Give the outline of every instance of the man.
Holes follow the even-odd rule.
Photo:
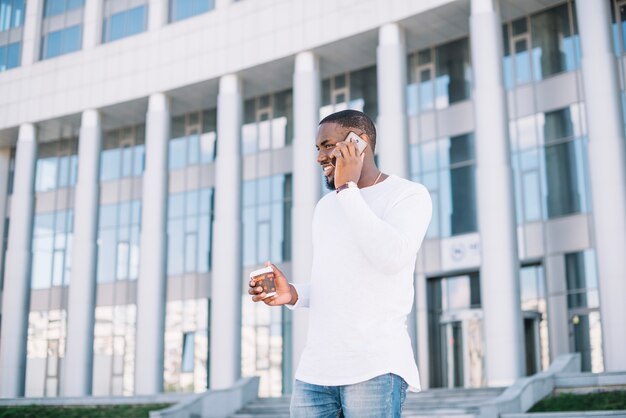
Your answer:
[[[317,161],[322,167],[328,188],[337,191],[324,196],[315,207],[313,223],[313,261],[310,284],[297,286],[290,284],[280,270],[268,262],[274,271],[277,295],[266,298],[261,287],[250,281],[250,293],[254,302],[262,301],[270,306],[287,305],[290,309],[308,307],[310,311],[308,337],[296,374],[290,410],[292,417],[400,417],[407,389],[418,391],[420,386],[418,372],[406,326],[406,317],[410,313],[414,297],[413,280],[416,256],[430,221],[432,208],[429,194],[424,186],[381,172],[375,164],[376,129],[370,118],[362,112],[346,110],[329,115],[320,122],[316,139]],[[355,142],[345,140],[352,131],[368,144],[363,153],[359,153]]]

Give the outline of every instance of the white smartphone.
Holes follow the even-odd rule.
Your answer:
[[[359,155],[361,155],[364,151],[368,144],[368,143],[355,133],[351,131],[346,137],[344,141],[348,141],[352,140],[356,145]]]
[[[274,270],[270,267],[266,267],[250,272],[250,280],[254,281],[256,286],[257,284],[261,286],[266,294],[265,298],[273,296],[277,294],[276,289],[274,277]]]

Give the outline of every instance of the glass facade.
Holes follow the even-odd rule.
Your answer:
[[[25,0],[0,0],[0,72],[20,66],[21,62],[21,55],[23,30],[25,11]]]
[[[173,22],[181,20],[213,10],[215,6],[215,0],[170,0],[170,21]]]
[[[280,149],[291,143],[293,136],[293,95],[291,89],[279,93],[269,94],[246,100],[244,104],[244,123],[242,129],[242,155],[248,155],[269,150]]]
[[[243,214],[243,263],[245,272],[258,267],[269,260],[278,265],[291,260],[291,223],[292,189],[291,174],[286,174],[244,181],[242,206]],[[291,391],[291,313],[285,308],[275,309],[262,304],[250,303],[247,287],[248,278],[244,276],[243,281],[246,285],[242,287],[242,376],[257,375],[261,377],[260,390],[261,396],[277,396]]]
[[[68,286],[70,278],[73,226],[73,210],[62,210],[53,212],[37,213],[34,217],[34,223],[32,243],[31,289],[44,289],[56,286]]]
[[[44,311],[33,311],[29,312],[26,371],[25,397],[56,397],[60,395],[62,370],[65,353],[67,315],[65,307],[61,309],[52,309]]]
[[[595,253],[592,249],[587,251],[565,254],[565,262],[568,310],[570,322],[570,349],[574,352],[580,352],[582,359],[582,371],[590,371],[595,373],[604,371],[602,343],[602,331],[599,308],[598,281],[595,259]]]
[[[204,392],[209,386],[209,362],[210,334],[209,330],[210,318],[210,301],[206,299],[192,299],[188,300],[169,301],[166,308],[164,382],[164,391],[169,392]]]
[[[174,276],[191,273],[207,273],[210,268],[212,235],[213,203],[213,188],[196,190],[189,190],[185,192],[169,194],[168,206],[168,261],[167,266],[168,276]]]
[[[144,167],[145,155],[145,130],[143,125],[128,127],[112,131],[106,132],[104,136],[102,150],[100,156],[100,182],[122,179],[122,178],[142,175]]]
[[[458,136],[423,142],[410,146],[410,163],[412,180],[424,184],[429,190],[433,203],[433,212],[431,222],[427,234],[427,238],[443,238],[477,231],[476,192],[475,172],[476,166],[474,150],[474,136],[472,133]]]
[[[103,43],[114,41],[125,37],[134,35],[143,32],[147,29],[148,9],[148,2],[145,0],[105,0],[104,7],[104,16],[102,40]]]
[[[42,23],[42,37],[40,57],[42,60],[81,50],[82,44],[82,32],[84,5],[84,0],[46,0],[44,8],[44,15]]]
[[[171,133],[171,138],[169,144],[169,170],[176,170],[184,167],[202,164],[208,164],[215,159],[216,148],[217,114],[216,108],[203,111],[190,113],[172,118]]]
[[[584,109],[582,104],[574,104],[568,107],[548,112],[542,112],[510,122],[510,136],[512,143],[512,159],[516,196],[517,217],[518,223],[530,222],[554,218],[577,213],[585,213],[589,211],[587,145]]]
[[[339,74],[322,81],[320,120],[332,113],[346,109],[352,109],[361,111],[365,113],[375,122],[378,115],[377,84],[377,78],[376,67],[374,66],[350,72]]]
[[[76,184],[78,160],[77,154],[78,142],[76,138],[74,138],[39,145],[38,154],[36,165],[35,192],[45,192],[63,188],[72,187]]]
[[[122,304],[117,306],[97,306],[95,310],[95,320],[93,346],[93,363],[92,392],[94,396],[125,396],[134,394],[135,342],[137,309],[135,304]],[[128,287],[124,286],[120,288],[114,298],[123,298],[127,295],[119,293],[128,292]]]
[[[533,81],[538,81],[560,73],[580,69],[580,44],[576,22],[576,12],[573,1],[569,1],[560,5],[530,16],[527,16],[505,24],[503,29],[504,43],[504,74],[505,84],[507,88]]]
[[[622,56],[626,51],[626,1],[622,0],[609,0],[612,14],[612,28],[614,47],[616,56]]]
[[[422,50],[410,55],[408,61],[407,112],[412,115],[435,109],[441,109],[446,108],[455,103],[471,99],[472,73],[470,58],[470,50],[468,37],[442,45]]]
[[[99,283],[123,280],[137,280],[139,272],[139,250],[141,207],[141,201],[133,200],[109,204],[100,205],[98,232],[98,246],[97,279]]]

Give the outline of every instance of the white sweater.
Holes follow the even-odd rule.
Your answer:
[[[313,222],[313,263],[310,283],[295,285],[299,297],[297,303],[291,308],[306,307],[310,308],[308,338],[295,377],[301,381],[322,386],[337,386],[362,382],[386,373],[393,373],[402,377],[413,391],[420,390],[420,381],[405,321],[411,310],[414,298],[413,286],[416,257],[431,218],[432,206],[428,190],[423,186],[392,175],[376,185],[361,189],[346,189],[338,193],[328,193],[316,205]]]

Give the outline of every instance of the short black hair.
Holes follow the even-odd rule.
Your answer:
[[[319,123],[319,125],[327,123],[335,123],[344,128],[355,128],[367,134],[369,138],[369,144],[371,147],[372,151],[375,151],[376,141],[376,129],[372,119],[364,113],[356,110],[349,109],[336,112],[331,114],[322,119]],[[354,132],[358,134],[360,132]]]

